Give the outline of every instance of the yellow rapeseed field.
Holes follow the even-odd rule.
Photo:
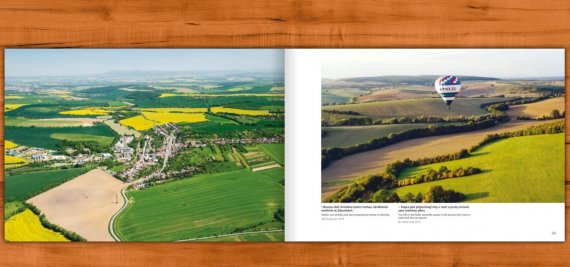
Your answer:
[[[155,112],[164,113],[169,113],[173,112],[184,113],[203,113],[207,112],[207,108],[145,108],[140,110],[143,111]]]
[[[11,149],[19,146],[19,145],[9,140],[5,140],[4,143],[4,148],[7,149]]]
[[[123,125],[127,126],[139,131],[142,131],[150,129],[154,126],[157,125],[169,123],[176,123],[187,122],[191,123],[207,121],[204,113],[180,113],[159,112],[143,111],[141,116],[140,115],[122,120],[118,122]],[[179,110],[174,108],[173,108],[170,110]],[[204,108],[204,112],[207,110]]]
[[[187,122],[191,123],[207,121],[206,117],[205,117],[204,113],[167,113],[145,112],[141,112],[146,119],[157,122],[158,124],[173,123]]]
[[[234,108],[218,107],[212,107],[211,110],[214,113],[227,113],[241,115],[259,116],[264,115],[270,115],[269,111],[267,110],[254,110],[238,109]]]
[[[67,115],[107,115],[112,112],[111,111],[100,108],[81,108],[83,109],[70,110],[61,112],[58,114]]]
[[[155,125],[155,122],[148,120],[143,116],[139,115],[137,116],[125,119],[119,121],[120,124],[130,127],[138,131],[142,131],[150,129]]]
[[[69,242],[62,234],[53,231],[42,226],[38,216],[34,214],[31,210],[27,209],[26,210],[9,218],[5,223],[5,241],[34,241],[36,242],[49,241]]]
[[[19,108],[23,106],[25,106],[25,104],[5,104],[5,109],[4,107],[5,112],[13,110]]]
[[[25,97],[19,96],[5,96],[5,99],[22,99]]]
[[[280,93],[249,93],[227,94],[198,94],[194,93],[186,94],[164,93],[160,95],[160,98],[171,97],[175,97],[179,96],[186,97],[228,97],[235,96],[233,97],[244,96],[249,96],[270,97],[284,97],[284,94]]]
[[[23,158],[13,156],[5,155],[5,160],[4,164],[6,169],[14,168],[22,166],[26,164],[27,164],[28,161]]]

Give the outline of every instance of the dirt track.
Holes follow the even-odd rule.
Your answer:
[[[95,169],[89,172],[50,190],[30,199],[28,202],[33,204],[41,210],[49,221],[66,229],[77,233],[89,241],[114,241],[108,230],[109,221],[113,214],[121,208],[124,202],[120,194],[121,189],[127,185],[101,170]]]
[[[397,160],[401,160],[406,158],[415,159],[426,157],[430,157],[457,152],[464,148],[468,148],[478,143],[488,134],[512,131],[526,128],[533,125],[537,125],[545,123],[544,121],[520,121],[514,120],[507,123],[487,129],[465,133],[430,137],[414,139],[402,142],[383,148],[356,154],[344,158],[334,162],[322,171],[322,188],[323,198],[332,192],[342,186],[327,185],[327,182],[342,180],[350,180],[365,175],[383,172],[386,165]]]

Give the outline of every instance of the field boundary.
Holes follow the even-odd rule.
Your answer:
[[[115,241],[121,241],[121,240],[115,232],[114,229],[114,222],[118,215],[126,208],[128,204],[128,200],[125,193],[126,187],[122,189],[121,190],[121,196],[122,196],[124,200],[124,204],[123,205],[111,218],[109,222],[109,232]]]
[[[251,234],[269,233],[278,232],[284,232],[284,230],[282,229],[275,229],[271,230],[256,231],[237,233],[229,234],[217,235],[204,237],[187,239],[173,241],[176,242],[181,242],[194,241],[207,239],[214,238],[222,237],[235,236]]]

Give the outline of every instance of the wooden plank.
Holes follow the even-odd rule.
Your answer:
[[[294,0],[242,1],[216,0],[212,1],[144,0],[135,1],[47,0],[12,1],[0,0],[0,47],[551,47],[570,48],[570,1],[493,0],[375,1],[370,0],[340,1]],[[80,266],[111,266],[220,265],[304,265],[327,266],[352,265],[415,265],[424,266],[457,265],[570,265],[570,245],[562,243],[288,243],[170,244],[166,243],[90,244],[45,244],[41,243],[9,244],[2,242],[0,246],[0,266],[40,265],[49,266],[75,265]],[[3,50],[0,71],[3,89]],[[567,222],[569,214],[567,197]]]
[[[566,1],[545,0],[540,2],[528,0],[516,1],[415,1],[411,2],[400,0],[385,2],[367,0],[359,1],[276,1],[231,1],[227,0],[207,1],[159,1],[145,0],[134,3],[127,1],[51,0],[9,1],[3,0],[0,6],[0,16],[5,23],[0,24],[0,46],[13,47],[351,47],[567,47],[570,34],[569,18],[570,4]]]

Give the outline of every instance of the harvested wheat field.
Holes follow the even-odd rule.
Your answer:
[[[544,121],[512,121],[498,126],[487,129],[471,132],[447,135],[413,139],[378,149],[352,155],[333,162],[326,168],[322,170],[322,195],[324,198],[343,185],[338,183],[343,180],[348,181],[358,177],[370,174],[382,173],[386,165],[397,160],[402,160],[406,158],[415,159],[426,157],[432,157],[440,155],[458,152],[462,149],[466,149],[480,142],[486,136],[490,134],[520,130],[535,125],[539,125],[545,123]]]
[[[63,127],[69,126],[67,127],[77,126],[90,127],[95,125],[95,123],[102,122],[103,120],[104,119],[90,118],[52,118],[50,119],[40,119],[36,121],[39,123],[44,122],[45,124],[49,123],[53,123],[55,127],[56,126]]]
[[[548,116],[552,110],[557,109],[561,114],[565,109],[565,97],[557,97],[542,101],[528,104],[511,106],[508,111],[508,114],[512,117],[523,116],[527,116],[531,118],[538,118],[544,115]]]
[[[62,227],[68,230],[73,231],[90,241],[114,241],[108,230],[110,218],[122,207],[124,201],[120,194],[121,189],[127,185],[109,174],[99,169],[95,169],[91,171],[65,183],[28,200],[44,213],[49,221]]]

